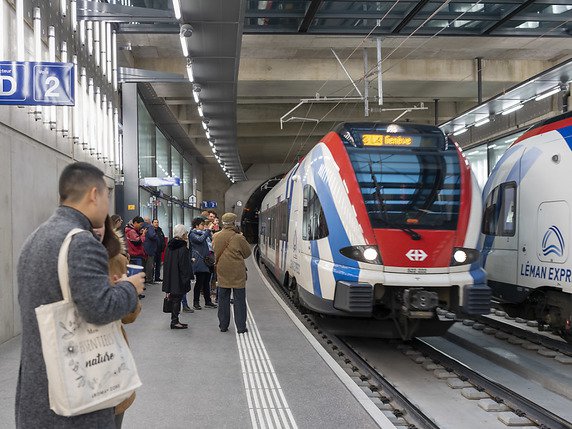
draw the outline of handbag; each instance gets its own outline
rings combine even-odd
[[[215,262],[215,257],[213,252],[209,252],[203,259],[204,263],[210,268],[214,267],[216,260]]]
[[[173,307],[173,303],[168,295],[167,294],[164,298],[163,305],[163,312],[166,313],[172,313]]]
[[[60,249],[58,260],[58,275],[63,297],[62,301],[40,306],[35,309],[41,339],[42,351],[47,373],[50,409],[60,416],[75,416],[113,407],[130,397],[135,389],[141,386],[141,384],[132,354],[121,331],[121,321],[115,321],[105,325],[97,325],[86,322],[81,316],[71,298],[68,271],[68,250],[73,235],[86,231],[75,228],[67,235]]]

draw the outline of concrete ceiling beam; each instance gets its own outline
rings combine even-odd
[[[342,81],[349,82],[343,70],[332,56],[330,60],[326,59],[298,58],[291,59],[273,58],[242,58],[239,73],[239,86],[242,81],[259,81],[261,84],[268,81],[291,81],[294,75],[297,81]],[[476,81],[477,77],[475,62],[471,59],[459,59],[453,60],[441,57],[434,59],[421,59],[389,60],[382,62],[383,78],[387,80],[406,81],[432,80],[453,82]],[[484,58],[483,63],[483,77],[484,81],[511,82],[518,82],[523,81],[549,68],[553,63],[548,61],[530,60],[488,60]],[[363,59],[350,59],[344,65],[354,80],[360,81],[364,73]],[[376,58],[372,54],[370,58]],[[373,60],[369,62],[374,64]]]

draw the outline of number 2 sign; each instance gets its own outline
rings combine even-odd
[[[70,63],[38,62],[14,62],[2,61],[0,65],[0,104],[25,105],[51,105],[74,106],[74,84],[75,80],[74,65]]]

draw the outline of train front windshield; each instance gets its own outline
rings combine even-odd
[[[354,169],[371,223],[373,228],[383,228],[456,230],[460,203],[461,174],[458,156],[454,144],[448,144],[445,136],[436,128],[419,126],[414,132],[388,133],[383,130],[351,130],[351,137],[348,132],[340,133]]]

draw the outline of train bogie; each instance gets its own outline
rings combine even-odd
[[[301,305],[310,310],[330,317],[329,322],[347,327],[350,321],[361,326],[363,335],[409,337],[415,332],[440,333],[451,323],[438,317],[437,307],[456,314],[489,312],[489,293],[477,248],[481,218],[481,202],[476,182],[458,147],[436,127],[392,124],[347,124],[325,136],[267,195],[262,204],[260,216],[260,258]]]

